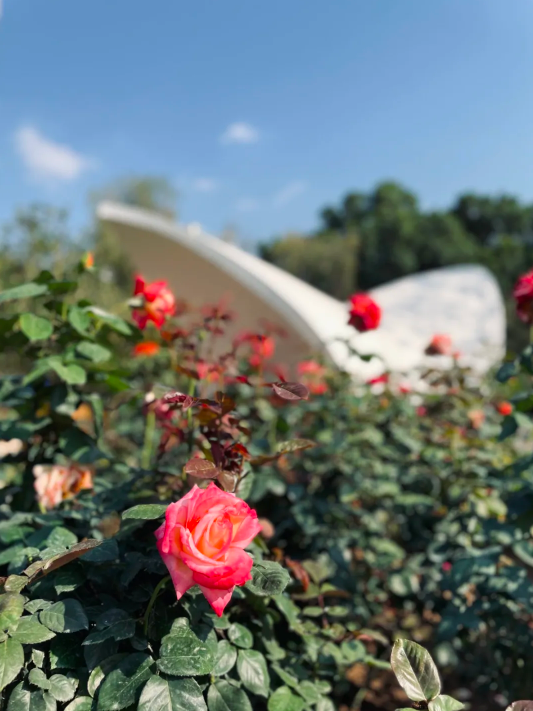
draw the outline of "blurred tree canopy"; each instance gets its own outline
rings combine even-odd
[[[512,196],[504,195],[494,197],[464,193],[449,210],[427,211],[421,209],[416,196],[397,183],[384,181],[369,193],[354,192],[347,194],[338,206],[327,206],[321,211],[319,229],[308,235],[286,235],[260,246],[260,256],[338,298],[344,299],[357,290],[365,290],[404,276],[426,270],[458,264],[479,263],[489,268],[495,275],[507,300],[509,346],[514,349],[522,346],[527,335],[516,319],[511,293],[517,275],[533,267],[533,206],[524,204]]]

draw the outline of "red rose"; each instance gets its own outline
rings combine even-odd
[[[382,375],[369,379],[366,384],[368,385],[387,384],[389,381],[389,374],[387,373],[383,373]]]
[[[144,341],[146,342],[141,342],[135,345],[133,350],[135,356],[155,356],[159,352],[160,348],[159,344],[155,342],[151,341]]]
[[[176,303],[175,298],[172,292],[168,287],[166,281],[157,281],[147,285],[143,277],[137,276],[135,282],[134,296],[141,298],[142,304],[133,311],[132,315],[137,324],[140,329],[144,329],[149,321],[152,321],[157,328],[161,328],[164,324],[167,316],[173,316],[176,310]]]
[[[533,323],[533,269],[525,274],[519,277],[515,285],[513,292],[513,296],[516,302],[516,311],[519,318],[526,323],[531,324]]]
[[[452,351],[452,340],[449,335],[445,334],[435,334],[428,345],[425,351],[426,355],[450,355]]]
[[[354,326],[359,332],[364,332],[378,328],[381,320],[381,309],[369,295],[364,293],[357,293],[350,297],[349,325]]]
[[[511,403],[506,401],[504,401],[499,403],[495,406],[498,413],[503,416],[507,416],[511,414],[513,411],[513,407]]]

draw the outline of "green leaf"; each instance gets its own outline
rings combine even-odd
[[[30,341],[35,341],[48,339],[53,334],[53,327],[48,319],[37,316],[32,313],[25,313],[20,316],[19,322],[22,331]]]
[[[91,697],[83,696],[75,699],[66,707],[64,711],[92,711],[93,701]]]
[[[206,711],[207,709],[201,689],[194,679],[164,679],[158,676],[152,676],[144,687],[138,704],[137,711]]]
[[[287,570],[277,563],[269,561],[257,561],[253,566],[251,571],[252,579],[246,583],[246,588],[255,594],[261,596],[269,596],[281,594],[291,580],[290,576]]]
[[[314,711],[336,711],[335,707],[333,703],[330,699],[325,697],[321,697],[317,703]],[[412,709],[408,710],[412,711]]]
[[[218,680],[209,687],[208,696],[208,705],[209,711],[253,711],[250,701],[246,693],[241,689],[228,683],[226,680]]]
[[[37,615],[23,617],[19,620],[15,630],[11,635],[13,639],[15,639],[24,644],[39,644],[55,637],[55,632],[50,630],[38,621]]]
[[[54,632],[63,633],[70,633],[89,628],[89,622],[81,604],[76,599],[65,599],[65,600],[55,603],[45,610],[41,611],[39,616],[41,623]]]
[[[237,668],[241,681],[246,688],[257,695],[268,697],[270,683],[270,679],[265,658],[259,651],[244,649],[238,651]]]
[[[238,623],[232,623],[228,630],[228,636],[231,642],[237,646],[243,648],[248,649],[253,646],[253,635],[246,627]]]
[[[211,673],[215,663],[215,654],[210,646],[197,637],[191,629],[184,625],[179,626],[174,623],[171,633],[163,638],[160,650],[160,658],[157,663],[160,670],[168,674],[176,676],[193,676]]]
[[[268,702],[268,711],[302,711],[305,705],[304,701],[301,697],[294,695],[288,687],[282,686],[273,693]]]
[[[95,306],[89,306],[86,310],[98,317],[101,321],[114,330],[124,335],[128,336],[133,333],[131,326],[121,318]]]
[[[124,511],[122,515],[122,519],[136,519],[151,520],[160,518],[165,515],[168,505],[168,504],[163,505],[157,504],[147,504],[145,505],[138,505]]]
[[[0,691],[13,681],[17,676],[24,664],[24,651],[21,643],[13,639],[8,639],[0,644]]]
[[[75,669],[80,662],[81,650],[79,640],[74,636],[66,634],[57,637],[52,641],[49,654],[51,670],[60,669]]]
[[[6,594],[0,595],[0,631],[6,630],[15,624],[21,616],[24,610],[24,596],[14,593],[8,593]]]
[[[141,653],[135,653],[128,656],[118,663],[118,667],[112,671],[106,676],[99,689],[97,711],[118,711],[135,703],[139,696],[141,687],[151,676],[150,668],[153,664],[153,658]]]
[[[110,359],[112,355],[110,350],[99,344],[88,341],[83,341],[76,345],[76,350],[79,354],[95,363],[101,363]]]
[[[56,702],[49,694],[41,690],[32,692],[21,682],[12,692],[9,701],[7,711],[56,711]]]
[[[30,298],[48,293],[48,286],[45,284],[39,284],[32,282],[24,284],[14,287],[4,291],[0,292],[0,303],[21,299]]]
[[[91,317],[82,309],[72,305],[68,314],[68,320],[71,326],[79,333],[83,336],[86,336],[91,323]]]
[[[38,667],[42,667],[44,663],[45,658],[45,654],[42,650],[33,649],[32,652],[32,660],[34,664]]]
[[[131,638],[135,635],[135,621],[129,617],[128,613],[120,609],[111,609],[98,618],[97,623],[97,631],[93,632],[84,640],[83,645],[98,644],[108,639],[114,639],[118,641]]]
[[[391,665],[399,683],[412,701],[429,701],[439,695],[441,687],[438,671],[428,651],[416,643],[403,639],[399,639],[394,644],[391,656]]]
[[[290,673],[285,669],[276,664],[271,667],[286,685],[296,689],[299,682],[298,678]]]
[[[41,669],[35,668],[30,671],[28,676],[28,680],[30,684],[38,687],[47,691],[50,687],[50,682],[48,678],[44,672]]]
[[[49,361],[50,366],[65,383],[73,385],[83,385],[86,381],[86,372],[82,367],[76,364],[65,365],[59,358],[52,357]]]
[[[298,685],[297,690],[300,695],[310,704],[317,703],[321,697],[320,693],[314,684],[308,680],[304,680]]]
[[[227,640],[222,640],[218,642],[214,668],[211,673],[215,676],[222,676],[229,672],[234,667],[237,657],[237,651]]]
[[[66,676],[59,674],[54,674],[49,680],[50,686],[49,690],[51,695],[58,701],[63,702],[68,702],[74,697],[78,684],[78,680],[73,678],[67,678]]]
[[[464,708],[464,704],[447,695],[439,695],[429,702],[429,711],[459,711]],[[533,703],[531,708],[533,709]]]

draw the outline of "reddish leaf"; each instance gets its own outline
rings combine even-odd
[[[307,591],[310,583],[310,579],[309,575],[300,562],[293,560],[289,557],[285,557],[285,562],[287,566],[296,579],[300,582],[305,593]]]
[[[177,392],[173,392],[164,394],[164,399],[166,403],[171,404],[179,405],[185,411],[197,402],[196,399],[189,395]]]
[[[235,473],[225,470],[220,471],[216,470],[218,471],[217,479],[221,486],[224,490],[230,492],[234,492],[236,484],[237,479],[237,475]]]
[[[216,392],[216,399],[220,406],[222,415],[226,414],[230,412],[235,409],[236,404],[233,398],[222,392]]]
[[[196,478],[209,479],[215,479],[219,473],[219,471],[213,463],[204,459],[193,458],[186,463],[184,467],[185,473]]]
[[[277,396],[283,399],[290,401],[307,400],[309,396],[309,392],[307,388],[300,383],[290,382],[281,382],[271,383],[270,385]]]

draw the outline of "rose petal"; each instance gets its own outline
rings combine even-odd
[[[200,586],[200,589],[216,614],[221,617],[225,608],[230,601],[234,588],[234,587],[225,590],[213,589],[202,586]]]

